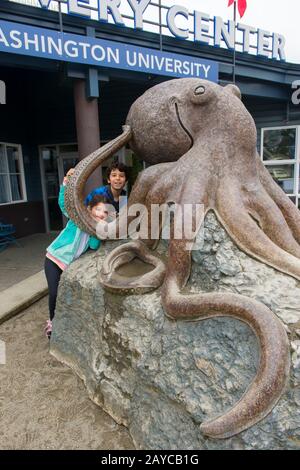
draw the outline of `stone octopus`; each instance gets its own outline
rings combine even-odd
[[[222,86],[203,80],[188,78],[168,81],[151,88],[135,101],[130,110],[121,135],[87,157],[78,164],[66,192],[66,207],[70,216],[81,229],[96,236],[96,223],[90,216],[83,203],[84,186],[90,174],[123,146],[129,142],[135,154],[152,165],[140,173],[129,197],[128,208],[138,202],[149,208],[153,204],[174,203],[181,204],[203,204],[206,213],[212,209],[222,225],[240,249],[269,266],[300,280],[300,212],[273,180],[261,161],[256,151],[257,133],[253,119],[242,103],[240,91],[235,85]],[[260,345],[260,361],[255,378],[237,404],[223,414],[201,424],[200,429],[204,434],[213,438],[228,438],[250,427],[265,417],[277,403],[284,390],[289,374],[289,343],[284,327],[276,316],[264,305],[245,296],[224,292],[190,294],[184,290],[191,270],[191,251],[186,249],[187,239],[170,238],[167,263],[152,253],[159,241],[150,239],[134,240],[116,247],[105,259],[100,275],[100,282],[106,288],[117,293],[139,293],[148,292],[161,286],[162,305],[167,316],[173,319],[200,320],[213,317],[230,316],[248,324],[257,337]],[[132,278],[121,276],[116,269],[136,257],[153,266],[152,271]],[[121,211],[118,222],[122,225],[123,216]]]

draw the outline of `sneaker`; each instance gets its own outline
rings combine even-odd
[[[44,330],[45,334],[48,338],[50,341],[52,330],[52,322],[51,320],[47,320],[45,329]]]

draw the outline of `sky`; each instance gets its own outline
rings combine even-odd
[[[286,39],[286,44],[285,49],[287,61],[300,64],[300,0],[247,0],[248,7],[244,16],[241,21],[242,23],[274,33],[278,33],[284,35]],[[204,13],[208,13],[211,17],[216,16],[220,16],[225,20],[233,18],[233,6],[228,8],[228,0],[161,0],[162,4],[170,6],[175,5],[180,5],[186,7],[191,11],[198,10]],[[158,12],[157,8],[149,6],[144,14],[145,18],[153,19],[157,21],[158,17]],[[121,0],[120,12],[133,15],[128,5],[127,0]],[[13,0],[18,2],[31,4],[33,5],[38,4],[38,0]],[[97,0],[81,0],[91,4],[97,5]],[[180,15],[176,22],[180,28]],[[145,29],[149,29],[153,30],[153,27],[146,26]],[[53,7],[57,8],[57,3],[52,3]],[[184,22],[181,27],[186,27]],[[153,0],[156,4],[158,0]],[[164,30],[164,34],[168,31]]]

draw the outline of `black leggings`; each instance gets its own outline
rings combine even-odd
[[[49,290],[49,310],[50,320],[54,319],[58,286],[62,272],[63,272],[53,261],[46,257],[44,267]]]

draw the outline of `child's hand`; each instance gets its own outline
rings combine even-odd
[[[63,185],[66,185],[68,182],[71,176],[73,176],[73,175],[75,171],[75,170],[76,169],[73,168],[69,169],[65,177],[64,176]]]
[[[68,177],[73,175],[75,171],[75,168],[70,168],[67,173],[66,176],[67,177]]]

